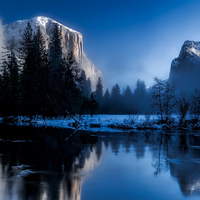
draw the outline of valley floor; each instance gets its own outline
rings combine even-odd
[[[128,131],[133,131],[150,129],[157,130],[190,130],[194,129],[194,125],[188,124],[183,126],[179,126],[179,115],[173,115],[172,118],[173,123],[163,124],[159,123],[159,115],[94,115],[92,118],[89,114],[84,116],[74,116],[74,119],[70,117],[64,118],[63,117],[55,119],[56,118],[49,118],[45,120],[40,116],[38,116],[31,120],[25,117],[19,117],[13,121],[19,125],[23,125],[34,124],[38,126],[46,126],[66,128],[70,128],[82,130],[86,130],[96,132],[105,132]],[[195,124],[195,129],[200,128],[200,123]],[[79,123],[77,125],[76,121]]]

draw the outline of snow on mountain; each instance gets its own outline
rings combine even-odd
[[[3,49],[2,48],[4,45],[4,38],[3,29],[1,21],[0,22],[0,61],[2,58],[2,53]]]
[[[200,62],[200,42],[190,41],[186,40],[188,41],[185,41],[182,47],[178,58],[175,58],[172,62],[172,67],[177,67],[182,61],[186,60],[191,62],[196,63]]]
[[[95,90],[96,82],[99,76],[101,78],[103,85],[104,83],[104,79],[102,74],[87,57],[83,50],[83,43],[82,34],[77,31],[71,29],[49,18],[41,16],[37,17],[36,17],[29,20],[20,20],[10,24],[4,25],[4,29],[6,40],[7,43],[13,36],[17,42],[21,40],[23,32],[26,26],[28,21],[29,21],[32,27],[34,33],[38,27],[36,26],[40,26],[42,32],[45,40],[46,42],[46,47],[48,48],[49,43],[52,30],[54,24],[57,23],[61,31],[62,39],[63,53],[66,54],[71,51],[72,51],[74,55],[76,60],[80,65],[81,68],[85,71],[87,78],[90,78],[92,85],[92,89]]]
[[[190,41],[186,40],[182,46],[179,56],[172,61],[171,66],[169,78],[170,81],[174,81],[177,87],[178,91],[183,92],[191,92],[195,87],[199,87],[200,85],[200,81],[199,77],[200,73],[200,42]]]

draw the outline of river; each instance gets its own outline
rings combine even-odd
[[[13,126],[0,124],[0,200],[105,200],[153,200],[182,199],[193,200],[200,198],[200,132],[167,132],[158,131],[118,132],[114,133],[104,132],[93,133],[88,131],[78,131],[73,134],[73,130],[60,128],[25,126]]]

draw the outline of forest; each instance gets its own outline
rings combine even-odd
[[[84,103],[88,105],[86,111],[90,113],[97,112],[98,105],[94,93],[90,93],[90,95],[86,97],[83,92],[83,81],[81,77],[81,71],[78,64],[75,60],[73,55],[70,51],[67,55],[63,55],[61,43],[61,33],[56,23],[54,27],[50,39],[48,51],[46,48],[43,36],[39,26],[38,25],[36,33],[34,33],[29,22],[28,22],[22,36],[22,40],[18,49],[17,50],[14,37],[9,43],[8,46],[4,47],[3,58],[1,65],[0,84],[0,112],[2,117],[24,115],[31,117],[35,115],[41,115],[45,118],[47,116],[51,117],[52,116],[56,117],[60,115],[65,116],[69,113],[73,114],[81,112],[85,107]]]
[[[95,91],[92,91],[90,78],[86,77],[85,71],[81,69],[72,52],[64,55],[62,49],[62,36],[58,24],[54,24],[53,30],[51,35],[48,49],[46,48],[44,39],[39,25],[36,32],[34,34],[29,22],[28,22],[19,45],[16,45],[15,38],[12,39],[7,46],[3,48],[3,58],[0,67],[1,71],[0,76],[0,113],[1,117],[16,116],[27,116],[31,118],[37,115],[41,115],[45,120],[45,117],[55,117],[79,114],[80,115],[90,114],[91,116],[95,114],[148,114],[152,113],[161,115],[161,121],[168,121],[172,113],[178,113],[183,121],[188,111],[195,116],[196,120],[200,115],[200,92],[197,88],[192,92],[190,96],[176,94],[175,84],[165,80],[154,78],[155,82],[153,86],[147,89],[144,81],[139,79],[136,82],[136,86],[133,92],[128,85],[121,91],[120,87],[117,83],[112,87],[111,91],[103,88],[102,79],[98,78]]]
[[[60,115],[65,116],[69,114],[99,114],[103,113],[108,114],[129,114],[145,112],[148,108],[148,93],[144,82],[138,79],[135,91],[133,94],[129,86],[121,92],[120,88],[118,84],[114,85],[110,93],[108,89],[104,91],[102,80],[98,78],[96,86],[96,90],[92,92],[90,79],[86,77],[85,73],[76,61],[72,52],[70,52],[66,55],[63,54],[61,41],[62,37],[58,26],[55,22],[51,36],[48,49],[46,49],[44,39],[39,25],[36,32],[34,34],[29,21],[22,35],[22,39],[18,45],[16,45],[15,37],[11,39],[6,47],[3,47],[3,57],[0,68],[1,69],[0,80],[0,113],[2,117],[13,116],[21,116],[25,115],[31,117],[35,115],[41,115],[44,117],[57,117]],[[21,46],[18,48],[15,46]]]

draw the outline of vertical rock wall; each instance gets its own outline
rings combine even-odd
[[[36,17],[29,20],[25,20],[17,21],[11,24],[6,25],[4,26],[6,39],[8,41],[14,36],[16,41],[18,42],[21,40],[21,36],[26,26],[28,21],[30,22],[34,32],[35,32],[38,25],[39,25],[43,34],[44,38],[46,42],[46,46],[48,49],[48,45],[50,41],[50,37],[52,32],[53,26],[56,22],[58,24],[61,31],[62,37],[63,54],[67,54],[69,52],[73,52],[74,55],[76,60],[80,65],[80,66],[84,71],[85,69],[86,76],[91,79],[92,87],[93,90],[95,90],[96,82],[99,76],[102,80],[103,85],[104,81],[102,73],[101,73],[87,57],[83,50],[83,41],[82,34],[67,27],[49,18],[45,17]]]

